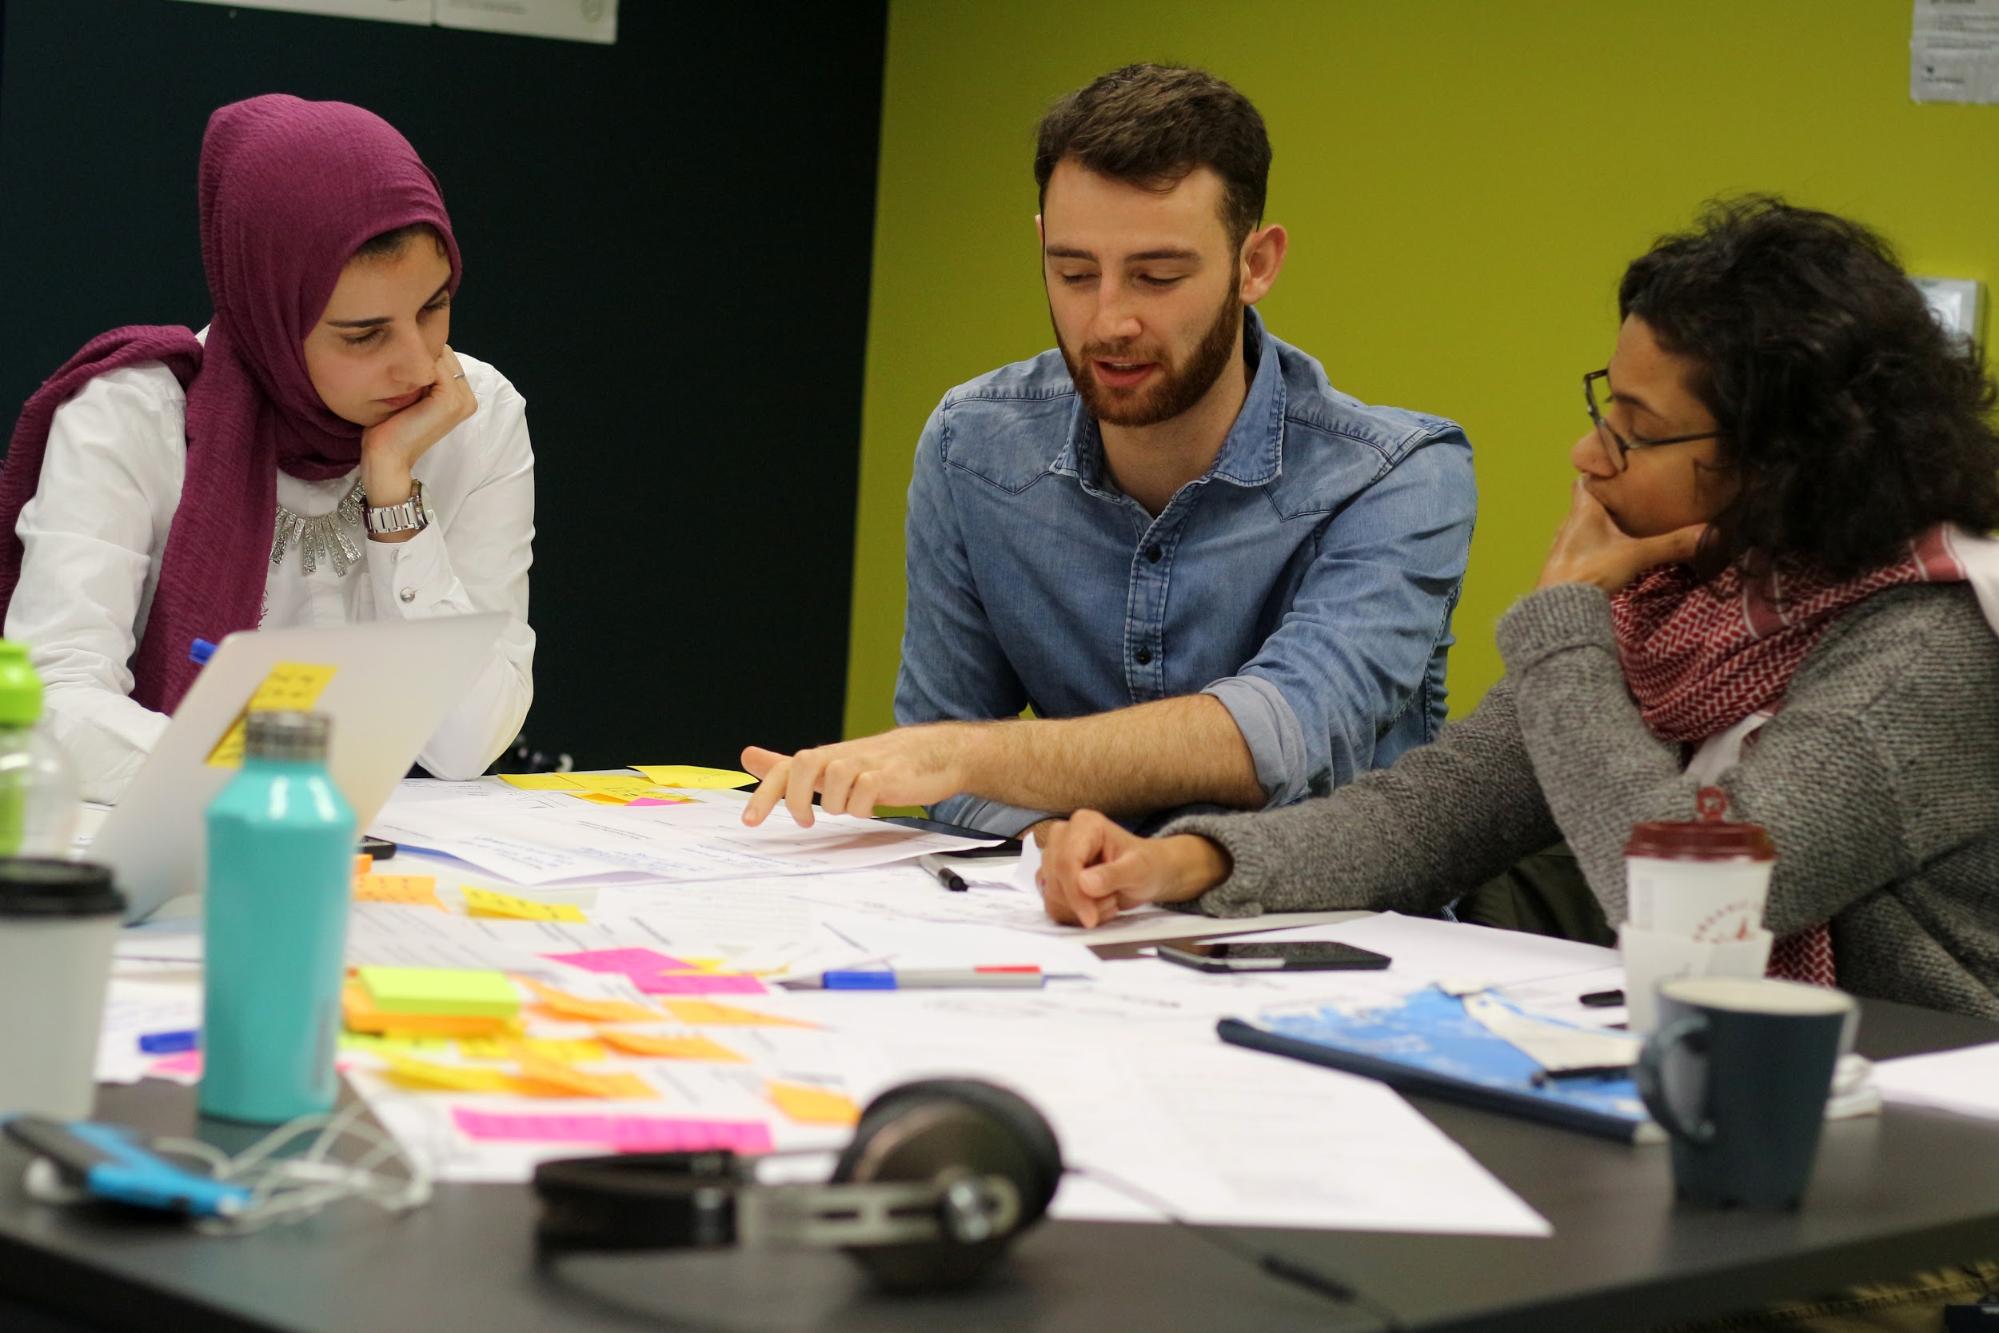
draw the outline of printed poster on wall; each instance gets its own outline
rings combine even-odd
[[[1914,0],[1912,18],[1910,96],[1917,103],[1999,103],[1999,0]]]
[[[190,3],[215,4],[332,17],[341,17],[609,44],[616,42],[617,0],[185,0]]]

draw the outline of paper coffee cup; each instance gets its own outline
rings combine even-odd
[[[1646,930],[1628,923],[1619,930],[1619,949],[1624,963],[1628,1029],[1636,1035],[1647,1035],[1657,1027],[1659,987],[1662,983],[1688,977],[1762,978],[1773,942],[1772,932],[1759,928],[1740,938],[1716,941],[1698,941],[1683,935]]]
[[[1772,860],[1703,861],[1644,856],[1626,856],[1629,921],[1640,928],[1711,942],[1743,938],[1761,927],[1773,869]]]
[[[1687,822],[1646,822],[1635,825],[1626,844],[1628,921],[1640,929],[1680,935],[1702,942],[1744,939],[1761,927],[1775,858],[1774,847],[1761,825],[1723,820],[1727,798],[1719,788],[1704,788],[1699,795],[1701,819]]]
[[[94,1100],[96,1055],[113,950],[125,903],[104,867],[78,862],[32,858],[0,859],[0,1117],[18,1113],[72,1119],[88,1117]]]

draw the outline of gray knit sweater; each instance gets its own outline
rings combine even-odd
[[[1829,919],[1842,989],[1999,1020],[1999,642],[1965,585],[1926,585],[1879,592],[1841,617],[1798,669],[1780,712],[1719,782],[1730,793],[1730,816],[1768,828],[1779,854],[1765,924],[1779,936]],[[1635,821],[1693,818],[1695,783],[1683,774],[1679,746],[1658,741],[1643,725],[1616,656],[1607,596],[1593,586],[1566,585],[1532,593],[1502,617],[1497,637],[1508,671],[1474,711],[1431,743],[1325,797],[1268,813],[1183,817],[1161,831],[1209,836],[1233,857],[1231,876],[1196,902],[1214,917],[1343,906],[1431,912],[1532,852],[1566,838],[1611,923],[1626,918],[1622,847]]]

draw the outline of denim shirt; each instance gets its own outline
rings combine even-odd
[[[1108,478],[1098,424],[1082,403],[1058,350],[997,370],[950,391],[930,417],[917,446],[906,524],[907,610],[895,704],[897,723],[1014,717],[1028,705],[1042,718],[1076,717],[1202,691],[1222,701],[1246,740],[1268,807],[1320,794],[1433,738],[1443,722],[1450,621],[1466,567],[1476,500],[1469,442],[1455,422],[1396,409],[1368,406],[1332,388],[1319,362],[1268,334],[1249,310],[1244,345],[1255,366],[1246,399],[1213,465],[1152,517]],[[963,794],[934,806],[934,817],[1009,835],[1050,814]]]

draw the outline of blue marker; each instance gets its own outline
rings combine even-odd
[[[198,637],[192,640],[189,651],[189,658],[196,666],[205,665],[217,649],[217,644]]]
[[[142,1053],[157,1055],[169,1055],[196,1050],[199,1046],[199,1035],[197,1030],[187,1029],[144,1034],[138,1037],[138,1046]]]
[[[887,969],[829,970],[817,975],[784,980],[779,984],[794,989],[851,990],[888,991],[910,989],[966,988],[987,989],[1042,988],[1045,979],[1039,968],[1031,967],[987,967],[891,971]]]

